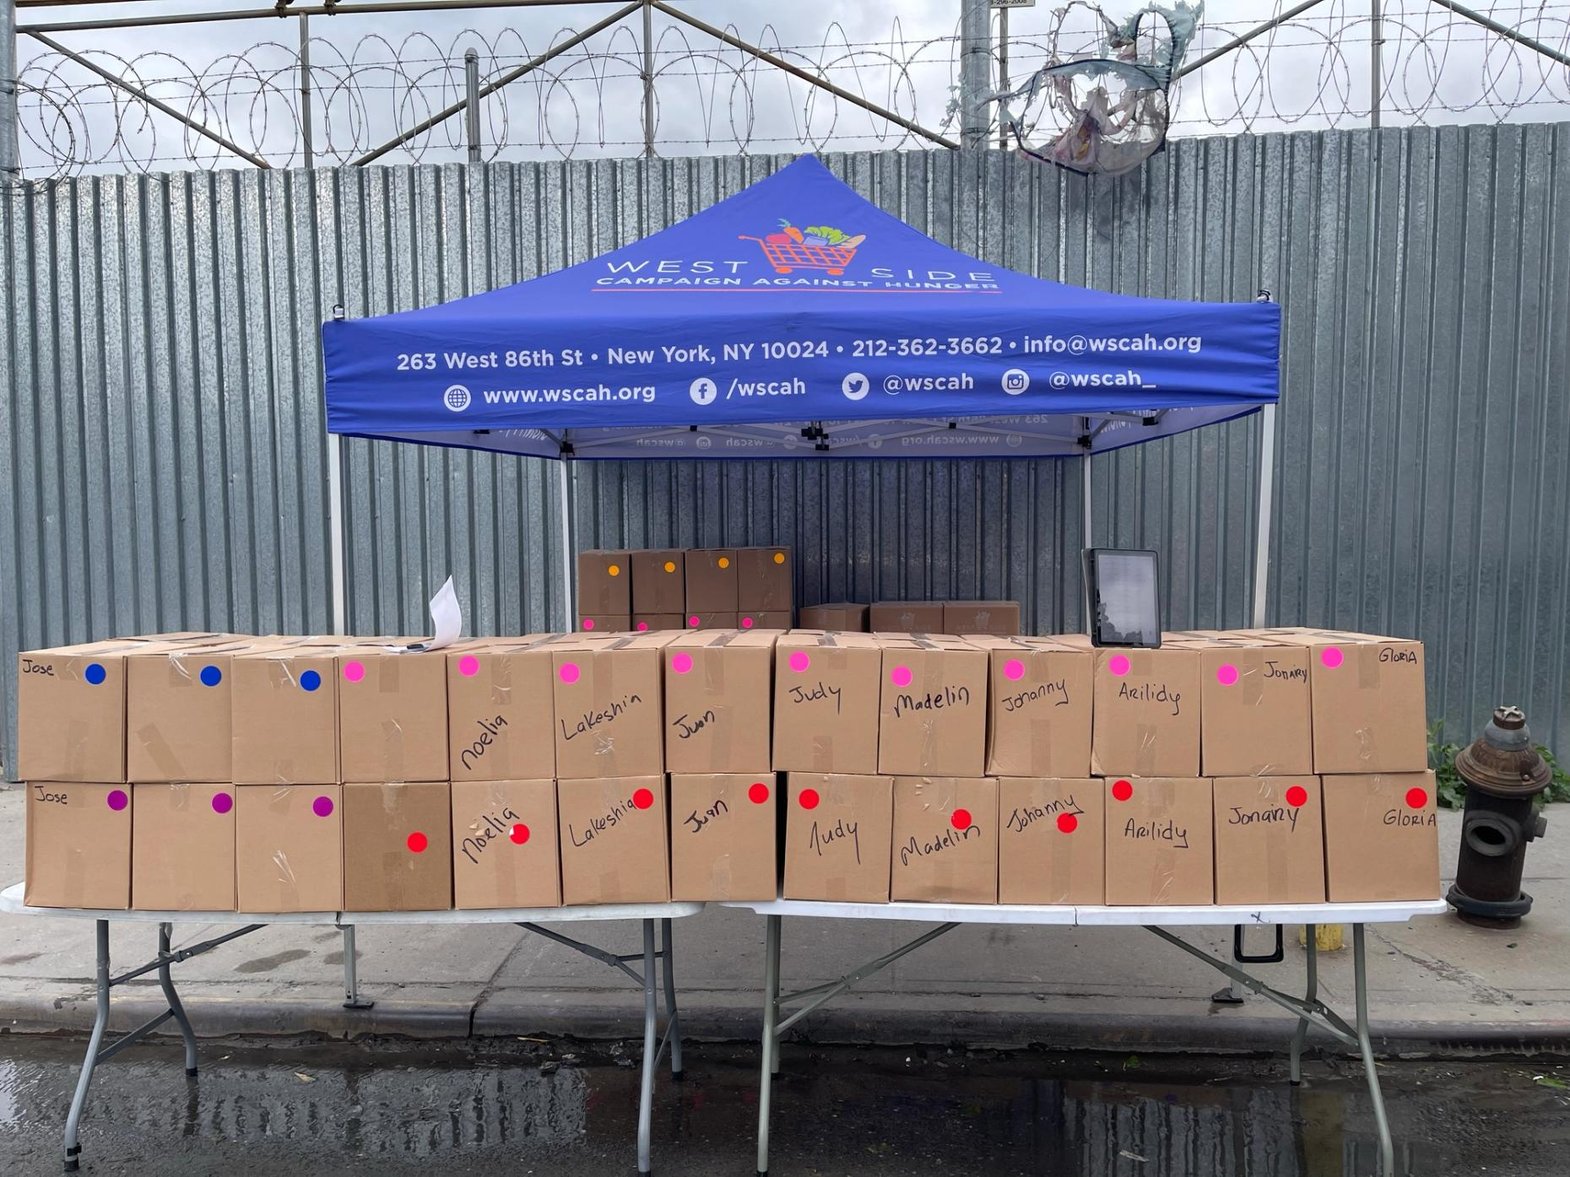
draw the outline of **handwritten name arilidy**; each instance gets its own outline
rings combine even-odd
[[[1031,704],[1047,699],[1051,700],[1053,706],[1059,707],[1069,705],[1070,697],[1066,687],[1066,678],[1044,682],[1016,693],[1003,696],[1001,701],[1005,712],[1010,713],[1020,710]]]
[[[1015,832],[1022,832],[1038,821],[1064,813],[1081,816],[1086,812],[1075,802],[1074,796],[1070,795],[1064,798],[1041,805],[1031,805],[1014,808],[1006,824],[1006,829]]]
[[[982,836],[978,826],[972,824],[963,830],[947,829],[934,838],[922,840],[913,835],[899,850],[901,865],[908,867],[912,860],[941,853],[960,845],[974,836]]]
[[[820,681],[811,687],[791,686],[789,692],[791,703],[798,704],[832,700],[836,715],[841,711],[842,689]]]
[[[485,815],[481,818],[484,829],[465,838],[460,849],[471,864],[478,864],[480,855],[492,841],[510,831],[512,824],[520,822],[522,818],[510,807],[506,807],[496,815]]]
[[[1172,843],[1174,849],[1189,849],[1188,832],[1186,827],[1177,827],[1173,820],[1140,822],[1130,818],[1124,827],[1123,834],[1126,839],[1163,841]]]
[[[837,818],[833,824],[825,828],[816,819],[812,822],[809,834],[809,846],[822,858],[826,849],[831,847],[837,842],[849,841],[852,846],[855,859],[858,867],[861,863],[859,847],[859,822]]]
[[[969,688],[964,686],[945,685],[935,690],[930,690],[920,696],[900,693],[896,698],[893,709],[894,716],[898,718],[911,712],[916,712],[968,706],[971,702],[971,693]]]
[[[607,708],[586,712],[570,729],[566,718],[559,719],[563,740],[571,740],[615,720],[626,713],[633,707],[641,704],[643,700],[639,694],[632,693],[613,703]]]
[[[498,715],[491,719],[479,719],[475,721],[480,729],[480,735],[462,753],[460,759],[464,768],[471,771],[493,744],[497,736],[508,724],[504,716]]]
[[[717,817],[722,816],[728,813],[728,806],[723,798],[718,798],[705,810],[701,812],[696,809],[683,820],[690,828],[690,832],[698,833]]]
[[[1181,715],[1181,693],[1170,688],[1166,684],[1150,683],[1135,685],[1120,682],[1118,690],[1118,698],[1133,702],[1170,704],[1172,716]]]

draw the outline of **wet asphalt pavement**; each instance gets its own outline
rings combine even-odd
[[[1062,1177],[1356,1177],[1377,1172],[1378,1156],[1366,1090],[1357,1067],[1337,1061],[1307,1063],[1303,1087],[1289,1087],[1283,1064],[1263,1060],[944,1051],[821,1049],[787,1045],[775,1096],[773,1174],[905,1175],[914,1172]],[[638,1082],[637,1048],[511,1039],[425,1046],[396,1042],[204,1044],[200,1079],[187,1082],[177,1047],[138,1047],[100,1067],[84,1122],[83,1172],[165,1177],[242,1172],[249,1177],[313,1174],[632,1174]],[[1563,1177],[1570,1165],[1570,1065],[1490,1062],[1458,1064],[1391,1063],[1380,1066],[1403,1177]],[[753,1174],[757,1093],[755,1048],[691,1044],[681,1085],[662,1075],[654,1111],[654,1172],[695,1176]],[[76,1041],[0,1039],[0,1174],[58,1174],[60,1140],[81,1053]]]

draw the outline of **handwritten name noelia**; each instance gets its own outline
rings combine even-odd
[[[464,839],[461,850],[471,864],[478,864],[480,856],[488,845],[497,838],[510,831],[513,824],[522,821],[521,817],[510,806],[503,808],[498,815],[483,815],[481,821],[484,828]]]

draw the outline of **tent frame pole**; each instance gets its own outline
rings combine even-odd
[[[1257,526],[1254,567],[1254,578],[1251,596],[1253,626],[1260,629],[1267,624],[1266,615],[1268,601],[1269,559],[1274,503],[1273,489],[1275,458],[1275,423],[1276,405],[1268,404],[1261,409],[1260,462],[1257,507]]]
[[[575,473],[572,469],[572,459],[564,455],[558,459],[560,514],[562,597],[563,632],[570,633],[576,629],[573,613],[574,591],[574,550],[572,538],[573,488],[575,481]]]
[[[332,633],[341,635],[347,631],[346,576],[344,541],[344,508],[342,466],[342,438],[330,432],[327,436],[328,497],[331,590],[332,596]]]

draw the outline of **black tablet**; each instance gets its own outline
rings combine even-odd
[[[1155,550],[1087,549],[1083,553],[1086,596],[1090,611],[1089,635],[1094,646],[1159,648],[1162,639],[1159,616],[1158,559]]]

